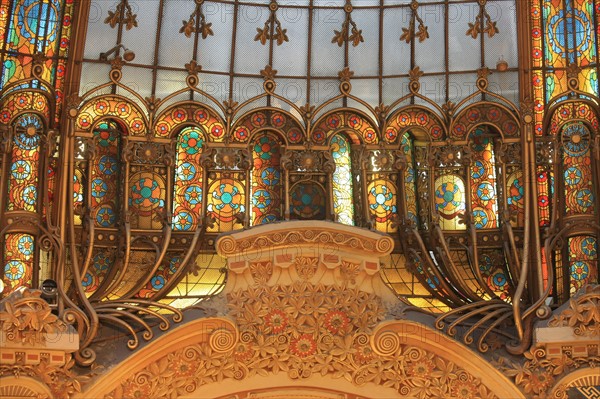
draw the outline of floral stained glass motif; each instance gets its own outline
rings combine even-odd
[[[31,286],[33,275],[35,247],[33,236],[28,234],[6,234],[4,237],[4,254],[2,276],[4,281],[9,283],[12,290],[20,286]]]
[[[325,192],[323,187],[313,182],[298,182],[290,189],[290,218],[292,219],[309,220],[321,220],[325,219]]]
[[[269,223],[282,219],[282,191],[283,187],[281,165],[280,167],[281,149],[281,144],[277,137],[271,134],[267,133],[256,138],[251,144],[253,164],[251,179],[252,194],[251,195],[251,224],[256,225]]]
[[[569,238],[569,264],[570,286],[570,294],[573,295],[585,284],[594,284],[598,282],[598,248],[597,239],[592,236],[577,236]]]
[[[353,180],[351,166],[351,153],[349,140],[341,134],[336,134],[331,141],[331,150],[336,168],[333,174],[333,199],[334,211],[339,222],[345,224],[350,225],[354,225],[353,188]]]
[[[41,146],[41,138],[40,134],[43,126],[40,118],[34,114],[23,114],[15,121],[15,133],[13,139],[11,163],[9,173],[7,211],[20,210],[35,212],[38,210],[38,192],[39,166]]]
[[[417,175],[414,163],[413,152],[413,143],[410,135],[408,132],[403,135],[401,143],[401,148],[406,158],[407,165],[404,171],[404,189],[406,201],[406,210],[408,219],[412,221],[416,225],[418,225],[418,217],[416,189],[417,189],[416,182]]]
[[[443,175],[436,179],[434,186],[435,188],[434,197],[436,210],[440,216],[440,227],[444,230],[466,230],[466,225],[461,222],[461,216],[464,216],[466,206],[465,201],[465,186],[464,182],[459,176],[452,174]]]
[[[165,182],[162,176],[154,172],[137,172],[130,177],[129,200],[129,204],[132,215],[132,225],[137,228],[152,229],[158,229],[162,227],[162,222],[156,216],[161,214],[164,208],[165,191]]]
[[[593,186],[590,143],[591,139],[589,130],[582,122],[566,124],[562,131],[563,153],[563,164],[566,216],[571,216],[581,214],[594,214],[595,191]]]
[[[242,214],[246,212],[244,177],[243,173],[231,172],[215,172],[213,176],[209,177],[208,183],[207,208],[207,212],[209,216],[215,219],[214,227],[209,227],[207,231],[212,232],[218,232],[229,231],[242,227]]]
[[[118,208],[118,187],[120,180],[120,167],[118,162],[120,149],[120,139],[121,131],[118,125],[113,121],[102,121],[95,128],[93,132],[96,148],[95,156],[91,166],[91,171],[90,176],[91,182],[90,187],[91,193],[91,207],[93,210],[93,216],[96,226],[101,227],[114,227],[118,218],[117,212]]]
[[[202,213],[203,187],[203,171],[200,161],[205,141],[204,134],[196,127],[186,127],[179,134],[177,144],[177,155],[175,169],[175,173],[173,207],[173,230],[183,231],[194,230],[198,227],[199,218]]]
[[[492,228],[498,227],[497,215],[498,211],[496,188],[496,174],[494,150],[492,138],[484,136],[484,131],[478,128],[474,133],[473,139],[471,147],[472,151],[472,162],[470,170],[471,178],[471,193],[472,215],[474,224],[477,229]]]
[[[367,185],[367,196],[370,215],[374,218],[376,230],[390,233],[396,231],[396,228],[392,226],[393,217],[397,212],[397,188],[386,175],[378,175]]]

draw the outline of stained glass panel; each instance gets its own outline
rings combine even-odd
[[[205,141],[204,134],[196,127],[186,127],[179,133],[177,141],[177,150],[175,169],[174,196],[173,201],[173,230],[185,231],[190,230],[195,230],[198,225],[199,219],[202,214],[203,182],[203,172],[200,161]]]
[[[115,261],[115,251],[108,249],[103,248],[95,250],[95,251],[89,268],[82,279],[82,284],[84,291],[88,297],[92,295],[97,290],[112,267]]]
[[[553,173],[546,170],[541,166],[537,168],[537,181],[538,203],[539,221],[540,227],[549,226],[551,221],[551,203],[554,187],[554,182]]]
[[[90,186],[91,202],[90,206],[93,210],[93,216],[96,226],[101,227],[115,227],[118,215],[118,199],[120,176],[119,153],[120,153],[121,131],[116,122],[106,120],[99,123],[93,131],[94,139],[96,143],[96,147],[95,156],[91,166],[90,178],[91,182]]]
[[[244,174],[236,172],[223,172],[219,171],[211,174],[208,179],[207,192],[210,193],[207,197],[207,214],[216,220],[214,226],[208,229],[209,232],[222,232],[242,228],[242,222],[241,218],[242,214],[246,212]]]
[[[8,189],[7,211],[19,210],[23,210],[31,212],[36,212],[38,203],[38,175],[41,139],[40,136],[43,126],[41,119],[36,114],[23,114],[15,121],[15,133],[13,139],[12,153]]]
[[[579,236],[569,238],[569,263],[570,285],[570,293],[572,297],[583,285],[597,283],[598,281],[598,258],[597,251],[598,247],[596,238],[592,236]]]
[[[466,225],[460,222],[466,208],[465,199],[465,186],[464,181],[458,176],[453,174],[449,174],[438,177],[434,183],[435,190],[434,194],[436,210],[440,216],[440,227],[445,230],[466,230]]]
[[[416,173],[413,154],[413,140],[408,132],[403,135],[401,143],[401,148],[406,158],[407,165],[404,174],[404,189],[407,218],[412,221],[416,225],[418,225],[418,218],[417,199],[416,192],[417,188],[416,179]]]
[[[333,197],[334,211],[339,222],[348,225],[354,225],[353,187],[353,179],[351,167],[350,141],[342,134],[336,134],[331,141],[331,150],[336,168],[333,174]]]
[[[367,197],[369,210],[372,220],[374,220],[376,230],[390,233],[397,231],[397,227],[393,226],[393,218],[397,211],[397,187],[384,175],[374,175],[373,180],[367,185]]]
[[[510,215],[511,225],[514,227],[523,227],[525,222],[524,202],[525,190],[525,183],[522,171],[516,171],[509,175],[506,181],[506,190],[507,204]]]
[[[295,184],[294,184],[290,190],[290,218],[292,219],[309,220],[321,220],[325,219],[325,210],[326,198],[324,188],[319,184],[312,182],[300,182]]]
[[[582,122],[566,124],[562,131],[563,151],[563,166],[565,193],[566,216],[582,214],[593,214],[595,198],[592,175],[590,143],[591,138],[589,130]]]
[[[35,252],[34,237],[28,234],[5,234],[4,239],[3,280],[9,283],[12,290],[20,286],[27,286],[31,287],[34,267],[34,256]]]
[[[496,171],[493,141],[491,137],[485,135],[486,132],[482,129],[478,129],[473,133],[471,146],[472,152],[472,161],[470,170],[471,180],[471,197],[472,215],[474,224],[477,229],[490,228],[494,228],[498,227],[497,218],[498,211],[496,187]]]
[[[141,291],[135,296],[142,298],[148,299],[164,288],[170,279],[179,269],[183,260],[183,256],[176,254],[166,254],[166,258],[169,261],[163,261],[159,266],[155,274]]]
[[[253,164],[251,179],[252,194],[251,199],[252,206],[251,224],[254,225],[264,224],[280,220],[282,219],[282,208],[283,188],[282,173],[280,164],[281,152],[281,144],[279,139],[273,134],[266,133],[255,138],[251,144]]]
[[[128,197],[131,214],[131,224],[133,228],[152,229],[158,229],[162,228],[161,218],[157,216],[163,213],[165,201],[165,180],[159,173],[144,171],[139,171],[131,175],[129,185],[129,193]]]

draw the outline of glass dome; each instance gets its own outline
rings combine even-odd
[[[417,66],[422,73],[420,93],[437,103],[457,102],[475,92],[476,71],[484,66],[494,70],[501,59],[508,63],[508,71],[490,77],[490,90],[516,103],[518,90],[516,9],[514,0],[488,0],[483,6],[477,0],[424,0],[420,1],[396,0],[369,0],[351,1],[331,0],[260,1],[206,0],[156,0],[128,1],[122,10],[114,1],[98,0],[91,3],[80,92],[102,83],[110,68],[109,61],[99,60],[99,54],[119,43],[136,53],[135,59],[123,67],[123,82],[145,97],[163,98],[185,86],[186,66],[194,59],[201,67],[199,88],[219,101],[234,101],[241,104],[263,92],[261,71],[269,64],[275,72],[276,93],[300,107],[308,103],[317,107],[338,94],[339,74],[346,66],[351,72],[352,95],[374,107],[380,104],[388,105],[409,93],[409,72]],[[137,26],[111,23],[110,16],[118,17],[119,13],[133,17]],[[349,99],[347,104],[335,103],[330,106],[350,106],[365,109],[359,102]],[[291,108],[273,99],[273,107]],[[264,106],[268,100],[264,98],[251,106]]]

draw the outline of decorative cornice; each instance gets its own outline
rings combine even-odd
[[[377,257],[387,255],[392,251],[394,244],[393,239],[386,235],[356,228],[328,222],[314,221],[296,221],[298,222],[275,223],[264,226],[259,226],[243,232],[223,236],[218,240],[216,245],[217,253],[222,256],[247,256],[261,252],[265,252],[266,249],[272,250],[289,247],[298,248],[303,246],[307,247],[341,250],[364,255],[366,251],[371,256]]]

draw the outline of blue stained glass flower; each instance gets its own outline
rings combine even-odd
[[[172,258],[169,263],[169,272],[171,273],[175,273],[178,269],[181,263],[182,259],[181,257],[177,256],[176,256]]]
[[[493,275],[492,282],[495,288],[499,290],[503,290],[507,282],[506,281],[506,277],[504,273],[500,271],[498,271]]]
[[[581,247],[583,253],[587,256],[591,258],[595,258],[597,255],[597,242],[595,238],[591,237],[586,237],[586,238],[582,240]]]
[[[104,227],[108,227],[113,226],[116,220],[116,216],[113,210],[108,206],[103,206],[97,211],[96,216],[96,221],[99,226]]]
[[[589,274],[589,265],[586,263],[582,261],[576,261],[572,264],[571,269],[571,276],[574,280],[579,281],[583,280],[587,278]]]
[[[279,184],[280,180],[280,172],[277,168],[269,167],[264,169],[261,173],[261,178],[264,184],[268,186],[275,186]]]
[[[101,198],[105,196],[107,191],[108,191],[108,187],[106,183],[103,179],[97,178],[92,181],[91,186],[91,195],[96,198]]]
[[[116,160],[113,156],[107,155],[103,155],[100,159],[98,165],[99,168],[101,172],[107,175],[112,175],[116,173],[117,171],[118,165]]]
[[[485,254],[480,257],[479,263],[479,267],[481,272],[486,272],[490,271],[493,265],[493,264],[492,260],[490,256]]]
[[[202,202],[202,190],[200,186],[196,185],[192,185],[187,188],[184,193],[184,197],[187,202],[191,205],[196,205]]]
[[[93,267],[96,272],[100,272],[108,270],[109,266],[113,263],[110,257],[104,253],[99,253],[94,256],[93,261]]]
[[[31,206],[35,205],[36,204],[37,196],[37,191],[35,186],[33,185],[29,185],[24,189],[22,198],[25,203]]]
[[[185,181],[189,181],[193,179],[196,175],[197,170],[195,166],[189,162],[185,162],[180,165],[177,168],[176,175],[177,173],[177,179],[180,180]]]
[[[473,166],[472,169],[471,174],[472,178],[477,179],[481,178],[484,175],[485,171],[485,167],[481,161],[477,160]]]
[[[26,267],[21,261],[17,260],[12,260],[7,262],[4,269],[4,273],[6,277],[10,280],[14,281],[19,279],[24,276]]]
[[[581,170],[575,167],[569,167],[564,173],[565,179],[565,183],[572,186],[580,183],[582,178],[582,174]]]
[[[20,253],[26,257],[32,256],[34,248],[34,244],[32,236],[26,235],[22,235],[18,240],[17,247]]]
[[[28,161],[21,160],[17,160],[12,164],[11,169],[12,177],[19,181],[28,179],[31,173],[31,167]]]
[[[594,196],[592,192],[588,189],[586,188],[577,191],[576,198],[578,205],[585,209],[590,208],[593,204]]]
[[[272,201],[271,194],[269,191],[261,189],[254,191],[253,198],[253,203],[258,209],[263,210],[267,208],[271,205]]]
[[[94,279],[91,273],[89,272],[87,272],[82,280],[82,284],[84,288],[86,288],[90,286],[93,283]]]
[[[191,214],[186,211],[182,211],[178,213],[173,217],[173,230],[182,231],[186,231],[191,229],[193,222],[193,218]]]
[[[492,200],[495,196],[495,194],[493,186],[488,182],[484,182],[479,185],[477,189],[477,196],[483,201],[488,201]]]
[[[154,276],[151,280],[152,287],[155,289],[159,289],[163,288],[165,284],[165,280],[164,277],[160,276]]]
[[[488,217],[484,210],[478,209],[473,211],[473,220],[476,228],[480,229],[485,227],[486,226],[488,222]]]

